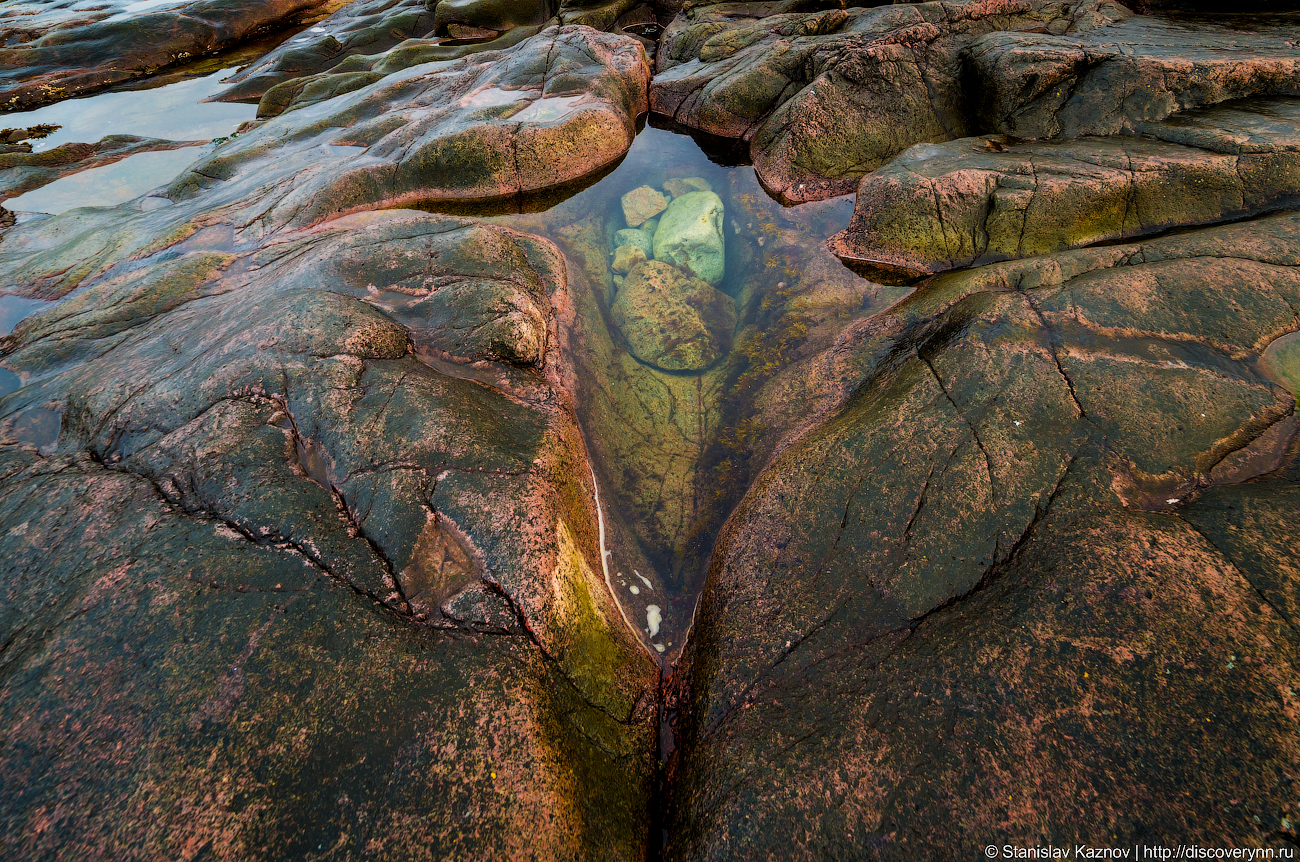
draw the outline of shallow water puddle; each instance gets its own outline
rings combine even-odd
[[[236,103],[206,103],[201,100],[223,88],[220,80],[232,74],[237,67],[224,65],[217,71],[148,88],[120,89],[81,99],[67,100],[32,111],[6,114],[0,124],[12,129],[51,125],[60,127],[44,138],[31,139],[33,152],[42,152],[69,142],[94,143],[111,134],[126,134],[172,140],[206,140],[231,135],[241,124],[255,117],[256,106]],[[78,172],[6,201],[4,207],[18,214],[19,222],[84,206],[110,206],[134,199],[172,180],[194,161],[208,151],[208,147],[188,147],[182,149],[135,154],[112,164]],[[0,335],[8,334],[19,321],[54,304],[0,295]],[[146,211],[171,204],[163,198],[146,198],[141,207]],[[174,73],[182,76],[187,73],[182,68]]]
[[[783,427],[791,419],[757,403],[758,390],[797,360],[799,347],[819,333],[837,331],[848,320],[883,309],[908,291],[881,287],[854,275],[824,249],[824,240],[849,223],[852,197],[785,208],[766,195],[751,168],[722,145],[710,155],[695,138],[662,128],[644,127],[621,163],[583,188],[472,208],[468,214],[553,240],[567,258],[571,319],[563,320],[565,362],[576,381],[578,412],[597,478],[609,583],[629,622],[649,646],[671,661],[683,645],[717,532],[761,465],[752,462],[765,429]],[[514,117],[538,120],[580,109],[576,97],[537,100]],[[475,104],[504,104],[518,98],[514,92],[486,90],[474,95]]]
[[[0,299],[0,336],[8,335],[21,320],[44,309],[52,307],[55,303],[38,299],[32,299],[10,295],[2,295]]]
[[[43,407],[30,407],[18,411],[5,419],[0,425],[0,442],[34,445],[42,455],[48,456],[55,450],[61,431],[62,411]]]
[[[111,206],[131,200],[171,181],[208,150],[204,147],[189,147],[175,150],[135,154],[113,164],[81,171],[5,202],[5,206],[12,211],[57,214],[74,208]],[[148,208],[166,204],[161,201]]]
[[[185,80],[150,89],[115,90],[84,98],[66,100],[33,111],[5,114],[0,121],[6,128],[21,128],[44,125],[56,125],[61,127],[47,137],[32,141],[33,152],[41,152],[68,142],[93,143],[108,135],[121,134],[181,141],[206,140],[231,135],[243,122],[254,119],[257,106],[237,103],[207,103],[202,100],[222,89],[221,79],[235,73],[234,66],[201,77]]]
[[[1274,382],[1300,397],[1300,333],[1293,333],[1277,339],[1265,350],[1261,358],[1260,366],[1265,375]]]
[[[106,22],[124,20],[134,17],[144,11],[162,11],[167,8],[173,8],[183,5],[186,0],[137,0],[137,2],[131,2],[122,7],[120,11],[105,19]]]
[[[517,113],[511,116],[511,119],[523,122],[550,122],[565,118],[576,112],[576,106],[587,97],[586,96],[550,97],[539,99]]]

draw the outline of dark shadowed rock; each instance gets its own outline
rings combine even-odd
[[[1040,254],[1182,226],[1205,224],[1252,214],[1300,199],[1300,99],[1258,99],[1190,112],[1160,123],[1143,123],[1144,137],[1085,138],[1059,143],[1016,143],[1000,137],[967,138],[943,144],[915,146],[862,180],[851,226],[829,242],[839,256],[875,267],[879,277],[914,277],[979,263]]]
[[[26,108],[89,92],[151,72],[181,60],[230,46],[267,26],[322,5],[320,0],[179,0],[164,10],[126,11],[127,3],[110,0],[80,11],[70,4],[36,0],[33,13],[7,16],[0,28],[0,104],[9,109]]]
[[[985,845],[1197,841],[1275,842],[1290,793],[1285,775],[1300,734],[1285,685],[1297,661],[1295,632],[1283,614],[1298,559],[1282,537],[1297,517],[1294,478],[1280,477],[1266,494],[1276,511],[1232,509],[1237,488],[1210,489],[1220,465],[1240,454],[1230,483],[1277,470],[1295,433],[1293,396],[1255,374],[1255,359],[1276,337],[1298,329],[1300,222],[1289,215],[1154,240],[998,265],[935,279],[885,316],[853,325],[823,360],[823,373],[838,381],[841,399],[785,442],[731,519],[717,548],[681,677],[681,731],[669,859],[776,858],[965,859]],[[1255,528],[1234,547],[1205,538],[1246,522]]]

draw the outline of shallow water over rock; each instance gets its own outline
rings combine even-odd
[[[185,148],[161,152],[136,154],[110,165],[81,171],[5,202],[5,207],[16,213],[25,212],[55,214],[79,207],[98,207],[111,206],[134,199],[173,180],[205,152],[200,148]]]
[[[593,458],[605,511],[609,573],[618,599],[645,639],[671,661],[681,648],[717,532],[779,437],[802,418],[809,394],[798,370],[850,320],[882,310],[908,293],[908,288],[878,286],[854,274],[824,249],[824,239],[848,223],[854,202],[848,197],[787,208],[769,198],[753,171],[725,143],[647,124],[619,165],[565,199],[555,202],[554,195],[502,202],[495,206],[536,211],[494,214],[489,203],[471,210],[479,218],[549,238],[564,252],[570,277],[560,333],[587,445]],[[713,198],[721,208],[718,229],[717,292],[728,308],[711,318],[710,335],[680,316],[686,308],[713,301],[688,297],[680,304],[647,305],[642,269],[620,272],[615,264],[632,221],[652,228],[648,266],[664,284],[696,277],[673,246],[665,253],[661,241],[675,201],[689,195]],[[623,290],[635,282],[640,293],[635,329]],[[646,350],[707,357],[707,362],[669,358]],[[659,205],[627,203],[632,192]],[[698,349],[682,338],[705,338]],[[698,296],[714,289],[701,280]]]
[[[230,135],[244,122],[255,118],[255,106],[236,103],[209,103],[202,100],[222,89],[221,81],[236,70],[228,66],[201,77],[183,80],[155,88],[119,90],[82,98],[65,100],[36,110],[4,114],[0,121],[6,128],[21,128],[48,124],[60,127],[48,136],[32,142],[33,152],[41,152],[67,142],[93,142],[112,134],[126,134],[179,141],[203,141]]]

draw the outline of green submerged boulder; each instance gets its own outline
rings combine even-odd
[[[699,278],[715,286],[723,280],[725,273],[724,205],[716,193],[705,191],[696,191],[674,198],[661,218],[654,237],[654,258],[659,261],[675,264],[688,270]]]

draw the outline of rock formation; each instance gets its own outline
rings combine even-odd
[[[12,110],[89,92],[165,66],[207,76],[223,57],[196,58],[272,25],[297,22],[216,97],[257,104],[257,118],[208,143],[113,135],[42,149],[49,121],[22,113],[1,134],[0,284],[0,850],[4,858],[881,860],[972,859],[1005,846],[1297,848],[1300,471],[1300,23],[1264,1],[1247,17],[1213,3],[1088,0],[949,0],[850,8],[839,0],[506,2],[479,0],[69,5],[37,0],[1,13],[0,92]],[[141,151],[188,147],[194,159],[176,178],[124,204],[22,212],[15,195]]]

